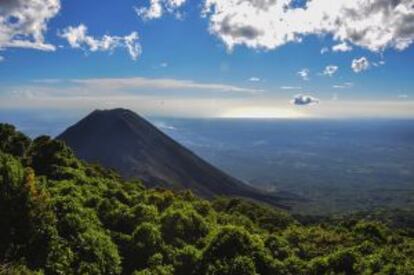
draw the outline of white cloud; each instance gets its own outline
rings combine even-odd
[[[303,80],[307,81],[311,78],[309,78],[310,70],[305,68],[303,69],[298,72],[297,71],[297,75],[299,75]]]
[[[116,48],[122,47],[126,48],[130,55],[133,60],[137,60],[141,53],[141,47],[138,41],[139,37],[137,32],[133,32],[129,35],[121,37],[122,36],[115,36],[105,35],[100,38],[95,38],[92,36],[88,35],[88,29],[85,25],[81,24],[79,26],[75,27],[70,26],[66,28],[59,34],[61,37],[66,39],[69,44],[72,48],[77,48],[82,49],[87,52],[89,51],[93,52],[100,51],[112,51]]]
[[[77,79],[71,80],[71,82],[77,84],[90,88],[96,88],[104,90],[108,90],[145,89],[174,90],[200,90],[226,92],[255,93],[260,93],[264,90],[246,88],[232,85],[213,83],[202,83],[189,80],[182,80],[163,78],[157,78],[132,77],[130,78],[104,78],[82,79]]]
[[[329,65],[327,66],[326,66],[323,72],[323,75],[325,75],[330,77],[334,75],[337,71],[340,68],[337,66],[333,65]]]
[[[285,90],[300,90],[303,88],[299,86],[281,86],[280,89]]]
[[[141,54],[142,52],[142,48],[139,42],[138,43],[139,37],[139,36],[137,32],[132,32],[131,34],[123,37],[119,37],[119,39],[124,41],[124,45],[125,45],[128,51],[128,52],[133,60],[137,60]]]
[[[260,78],[256,77],[250,77],[249,80],[251,82],[259,82],[262,80]]]
[[[4,57],[2,56],[0,56],[0,62],[4,61]]]
[[[345,89],[353,87],[355,85],[351,82],[346,82],[342,84],[339,84],[333,85],[333,88],[338,89]]]
[[[55,46],[51,44],[46,43],[44,36],[47,30],[47,25],[48,21],[57,15],[61,7],[60,0],[38,0],[34,1],[22,0],[2,0],[0,3],[0,48],[28,48],[47,51],[51,51],[55,50]]]
[[[296,95],[291,102],[292,104],[302,106],[312,105],[317,104],[319,103],[319,99],[313,97],[309,95],[305,95],[299,94],[300,95]]]
[[[58,84],[63,82],[63,80],[62,79],[52,78],[46,78],[42,79],[36,79],[32,81],[33,83],[46,84]]]
[[[399,97],[397,98],[402,99],[407,99],[410,97],[406,94],[401,94],[397,96]]]
[[[239,86],[216,83],[201,83],[197,81],[170,79],[137,78],[111,78],[89,79],[43,79],[27,84],[0,87],[0,110],[26,108],[47,110],[54,109],[89,109],[122,107],[134,109],[143,114],[161,116],[169,116],[206,117],[216,116],[240,104],[249,105],[261,95],[257,95],[263,90],[245,88]],[[59,85],[50,85],[54,83],[59,83]],[[264,101],[270,105],[269,100]]]
[[[327,99],[316,108],[300,108],[292,104],[286,104],[289,100],[288,95],[281,96],[275,94],[263,97],[257,96],[229,96],[225,94],[210,94],[204,97],[200,97],[200,90],[183,94],[178,94],[168,90],[163,93],[140,93],[138,89],[128,92],[117,89],[109,90],[103,90],[99,87],[82,85],[66,86],[36,85],[0,87],[0,109],[4,111],[28,108],[32,110],[41,110],[49,113],[55,110],[69,110],[86,112],[98,108],[111,108],[120,107],[129,108],[147,116],[192,117],[281,117],[351,118],[372,117],[395,118],[414,118],[414,101],[395,98],[395,100],[382,100],[378,98],[371,100],[344,100],[336,101]],[[65,80],[65,83],[70,83],[70,80]]]
[[[163,8],[160,0],[150,0],[150,6],[148,7],[135,7],[135,12],[136,10],[137,15],[143,18],[148,20],[151,19],[160,18],[162,15]]]
[[[174,130],[174,131],[178,129],[174,126],[167,123],[163,121],[155,121],[153,122],[156,127],[163,130]]]
[[[349,43],[343,42],[333,46],[332,49],[333,52],[347,52],[352,51],[353,47],[347,44]]]
[[[370,66],[370,64],[369,60],[365,57],[362,57],[358,59],[353,59],[351,66],[351,67],[355,73],[360,73],[360,72],[368,70]]]
[[[333,39],[341,43],[347,42],[377,52],[389,48],[400,50],[407,48],[414,41],[414,12],[412,0],[336,0],[333,4],[332,0],[316,0],[308,1],[302,6],[298,7],[294,5],[295,0],[206,0],[204,7],[203,15],[208,18],[210,32],[219,37],[230,50],[239,45],[244,45],[251,48],[274,49],[290,42],[300,42],[304,36],[326,34],[332,35]]]
[[[381,60],[377,62],[372,62],[372,65],[375,67],[379,67],[385,65],[385,61],[383,60]]]
[[[141,7],[136,7],[134,8],[137,15],[145,20],[157,19],[163,16],[164,13],[175,13],[175,14],[179,19],[181,16],[181,14],[176,12],[178,8],[185,4],[186,0],[149,0],[149,6],[147,7],[139,6]]]
[[[320,52],[322,55],[329,52],[329,48],[327,47],[323,47],[320,51]]]
[[[116,95],[146,94],[149,92],[152,94],[172,95],[177,93],[181,95],[185,91],[205,93],[215,92],[245,95],[260,94],[265,91],[261,89],[246,88],[240,86],[217,83],[206,83],[189,80],[185,80],[166,78],[128,77],[130,78],[98,78],[76,79],[62,79],[54,78],[38,79],[32,80],[33,85],[21,86],[17,89],[12,88],[8,88],[8,90],[18,90],[25,95],[29,94],[35,96],[42,96],[45,94],[56,94],[67,97],[76,96],[88,96],[93,95],[102,97]],[[56,92],[55,87],[62,87],[62,91]],[[15,93],[9,93],[6,89],[4,95],[14,95]],[[0,86],[0,97],[2,91]],[[188,95],[192,93],[184,93]]]
[[[162,62],[160,65],[161,68],[166,68],[170,65],[166,62]]]

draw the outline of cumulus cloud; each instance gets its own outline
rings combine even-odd
[[[47,22],[57,15],[61,7],[60,0],[51,0],[33,1],[21,0],[2,0],[0,3],[0,48],[28,48],[49,51],[55,50],[55,46],[46,42],[44,36],[47,30]]]
[[[311,78],[309,78],[310,70],[305,68],[297,72],[297,75],[300,76],[303,80],[307,81]]]
[[[149,0],[149,6],[145,7],[142,6],[134,8],[137,15],[145,20],[157,19],[161,17],[164,13],[175,13],[177,17],[181,17],[180,13],[176,12],[178,8],[185,4],[186,0]]]
[[[300,95],[296,95],[291,102],[292,102],[292,104],[300,106],[304,106],[317,104],[319,103],[319,99],[313,97],[309,95],[298,94]]]
[[[327,66],[326,66],[322,74],[330,77],[334,75],[337,71],[340,68],[337,66],[333,65],[329,65]]]
[[[356,73],[360,73],[360,72],[368,70],[370,66],[370,62],[369,61],[366,57],[362,57],[358,59],[353,59],[351,66],[352,70]]]
[[[137,15],[145,19],[152,19],[159,18],[162,16],[162,12],[163,8],[160,0],[151,0],[150,3],[149,7],[135,7],[135,12],[136,10]]]
[[[138,41],[139,37],[137,32],[133,32],[126,36],[115,36],[105,35],[100,38],[95,38],[92,36],[88,35],[88,30],[86,26],[82,24],[78,25],[80,26],[74,27],[70,26],[64,29],[59,35],[63,38],[65,38],[71,47],[81,49],[87,52],[106,51],[112,51],[116,48],[122,47],[127,49],[128,52],[133,60],[137,60],[141,53],[141,47]]]
[[[353,47],[347,44],[349,43],[343,42],[333,46],[332,49],[333,52],[347,52],[352,51]]]
[[[331,0],[317,0],[307,1],[302,5],[294,5],[295,0],[205,0],[203,15],[208,18],[210,32],[220,38],[230,50],[237,45],[244,45],[251,48],[274,49],[290,42],[300,42],[307,35],[329,34],[340,43],[346,42],[377,52],[389,48],[400,50],[406,49],[414,40],[414,10],[412,0],[336,0],[334,4]],[[340,44],[337,49],[345,49],[345,44]]]

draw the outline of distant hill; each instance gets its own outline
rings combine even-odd
[[[142,180],[149,186],[160,186],[175,189],[190,189],[195,193],[207,198],[221,195],[243,197],[249,198],[278,206],[284,206],[281,197],[255,189],[228,175],[205,161],[186,148],[175,141],[159,130],[146,120],[130,110],[122,109],[115,109],[111,110],[96,110],[74,125],[70,127],[56,138],[65,142],[75,153],[79,158],[89,162],[97,162],[106,167],[115,169],[126,179],[138,178]]]

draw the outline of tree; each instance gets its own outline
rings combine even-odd
[[[222,260],[218,260],[213,263],[209,265],[205,273],[209,275],[254,275],[258,274],[256,271],[254,261],[250,257],[244,256],[237,256],[237,257],[229,259]]]
[[[211,265],[216,266],[216,268],[222,264],[228,265],[238,257],[240,256],[249,257],[254,263],[256,268],[257,267],[263,268],[262,264],[266,261],[263,258],[264,250],[264,246],[261,241],[242,228],[233,226],[225,226],[218,230],[217,232],[208,244],[204,251],[202,260],[203,262],[203,268],[206,272],[212,268]],[[248,266],[245,258],[242,258],[244,263]]]
[[[20,132],[15,130],[17,129],[14,126],[9,124],[0,124],[0,151],[10,154],[16,157],[23,157],[25,153],[31,142],[30,139]]]
[[[24,259],[28,267],[32,269],[38,269],[46,266],[47,260],[54,241],[58,239],[58,234],[56,226],[57,221],[50,202],[49,195],[45,189],[40,184],[36,178],[33,170],[29,168],[23,169],[22,165],[15,158],[0,153],[0,218],[2,222],[0,229],[0,260],[8,261],[13,259],[17,260]]]
[[[367,221],[359,221],[355,226],[355,233],[359,235],[364,239],[369,239],[377,243],[385,242],[386,240],[386,235],[384,226],[377,222]]]
[[[289,244],[287,240],[280,236],[274,235],[276,234],[271,234],[266,238],[265,245],[271,252],[273,257],[280,260],[283,260],[290,256],[291,252],[291,249],[289,248]]]
[[[62,167],[80,168],[79,161],[74,157],[73,153],[62,141],[54,140],[47,136],[42,136],[35,139],[32,143],[27,153],[27,164],[33,168],[38,175],[43,175],[47,176],[52,179],[62,179],[64,175],[61,173],[57,172],[63,172],[57,168]]]
[[[132,235],[131,242],[132,250],[133,254],[129,256],[132,258],[126,259],[132,267],[128,267],[132,270],[148,267],[148,262],[151,257],[155,254],[161,252],[162,244],[162,239],[160,231],[154,224],[150,223],[142,223],[135,229]]]
[[[180,208],[171,207],[161,216],[161,229],[163,237],[167,243],[175,245],[182,246],[186,244],[194,244],[200,239],[207,235],[209,230],[208,225],[204,220],[195,210],[190,207],[186,207]]]
[[[174,254],[173,259],[173,265],[175,269],[176,274],[185,274],[189,275],[194,274],[198,274],[199,262],[200,264],[201,257],[201,253],[198,249],[191,245],[187,245],[182,248],[177,250]]]

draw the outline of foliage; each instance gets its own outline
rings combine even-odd
[[[236,275],[251,274],[411,274],[414,269],[413,217],[402,210],[396,211],[397,216],[369,213],[340,217],[321,218],[315,217],[299,217],[300,221],[284,211],[261,204],[236,198],[219,198],[213,201],[208,201],[198,198],[188,191],[176,192],[160,189],[147,189],[139,182],[125,182],[116,173],[93,164],[88,164],[76,159],[71,150],[61,142],[43,136],[32,141],[9,125],[0,125],[0,274],[232,274]]]

